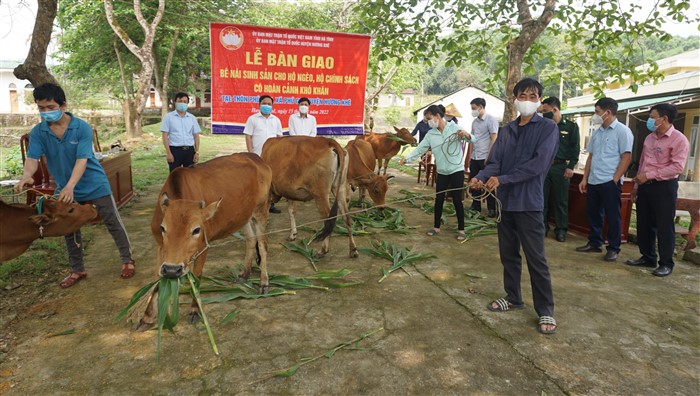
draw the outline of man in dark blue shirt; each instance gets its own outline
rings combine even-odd
[[[431,128],[428,124],[428,119],[426,114],[424,110],[423,117],[423,119],[417,123],[414,129],[411,133],[412,136],[415,136],[418,132],[419,136],[419,141],[423,141],[423,139]]]
[[[506,297],[491,302],[487,308],[492,311],[501,312],[524,307],[520,284],[522,263],[520,253],[521,244],[526,257],[532,288],[534,306],[539,318],[538,331],[545,334],[553,334],[557,327],[554,318],[554,302],[549,270],[544,251],[544,235],[543,210],[544,204],[543,187],[544,179],[558,148],[559,136],[557,125],[551,120],[539,116],[535,113],[540,104],[543,88],[539,82],[527,77],[516,84],[513,91],[515,106],[520,114],[518,118],[502,127],[484,168],[470,182],[471,188],[493,191],[498,187],[498,197],[502,203],[501,220],[498,225],[499,251],[504,270],[504,286]]]

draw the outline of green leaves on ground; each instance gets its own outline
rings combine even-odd
[[[319,254],[316,250],[310,247],[310,245],[314,238],[311,237],[309,238],[302,239],[296,242],[289,242],[283,243],[283,246],[289,250],[300,254],[309,260],[314,270],[314,271],[318,271],[316,263],[320,261]]]
[[[388,243],[385,241],[373,241],[371,244],[371,248],[360,248],[359,250],[364,253],[370,254],[376,257],[383,258],[392,262],[392,265],[387,269],[381,268],[382,277],[378,280],[378,284],[382,282],[393,272],[399,269],[406,270],[402,267],[406,265],[413,264],[418,261],[437,257],[431,254],[417,253],[411,253],[409,248],[400,248],[392,243]]]
[[[294,376],[302,366],[309,364],[323,358],[331,359],[338,351],[345,349],[348,350],[363,350],[359,347],[359,343],[365,339],[385,329],[382,327],[367,333],[363,334],[352,340],[340,343],[324,353],[311,357],[302,357],[299,362],[283,370],[267,375],[251,384],[259,383],[275,377],[284,377],[286,378]]]

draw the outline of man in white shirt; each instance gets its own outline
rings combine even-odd
[[[317,126],[315,117],[309,113],[310,101],[307,97],[303,97],[298,100],[299,111],[292,114],[289,119],[289,136],[317,136]]]
[[[171,172],[180,166],[189,167],[198,162],[199,138],[199,134],[201,130],[195,116],[187,112],[189,101],[189,97],[186,93],[180,92],[175,95],[175,110],[166,114],[162,121],[161,129],[163,142],[165,147],[167,161]]]
[[[280,119],[272,114],[273,98],[268,95],[261,95],[259,100],[260,112],[250,116],[247,121],[243,132],[245,136],[247,151],[250,153],[254,153],[260,156],[262,152],[263,144],[270,138],[283,135],[281,123]],[[274,206],[274,204],[270,206],[270,213],[280,213],[281,211]]]

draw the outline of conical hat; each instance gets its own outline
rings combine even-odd
[[[445,114],[449,116],[458,117],[462,117],[462,116],[459,112],[456,107],[453,103],[451,103],[446,106],[445,107]]]

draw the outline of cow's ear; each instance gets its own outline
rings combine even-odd
[[[39,226],[44,226],[52,223],[56,221],[55,217],[51,215],[45,214],[42,214],[38,215],[33,215],[29,217],[29,220],[35,224]]]
[[[387,181],[392,179],[396,176],[390,175],[389,175],[385,176],[385,177]]]
[[[161,194],[160,201],[160,205],[162,210],[166,210],[165,209],[169,204],[169,198],[166,192],[164,192]]]
[[[223,198],[220,198],[219,200],[203,208],[205,217],[205,221],[211,219],[215,214]],[[204,201],[201,202],[204,203]]]
[[[396,126],[393,126],[394,129],[397,133],[400,132],[400,128],[399,130]]]

